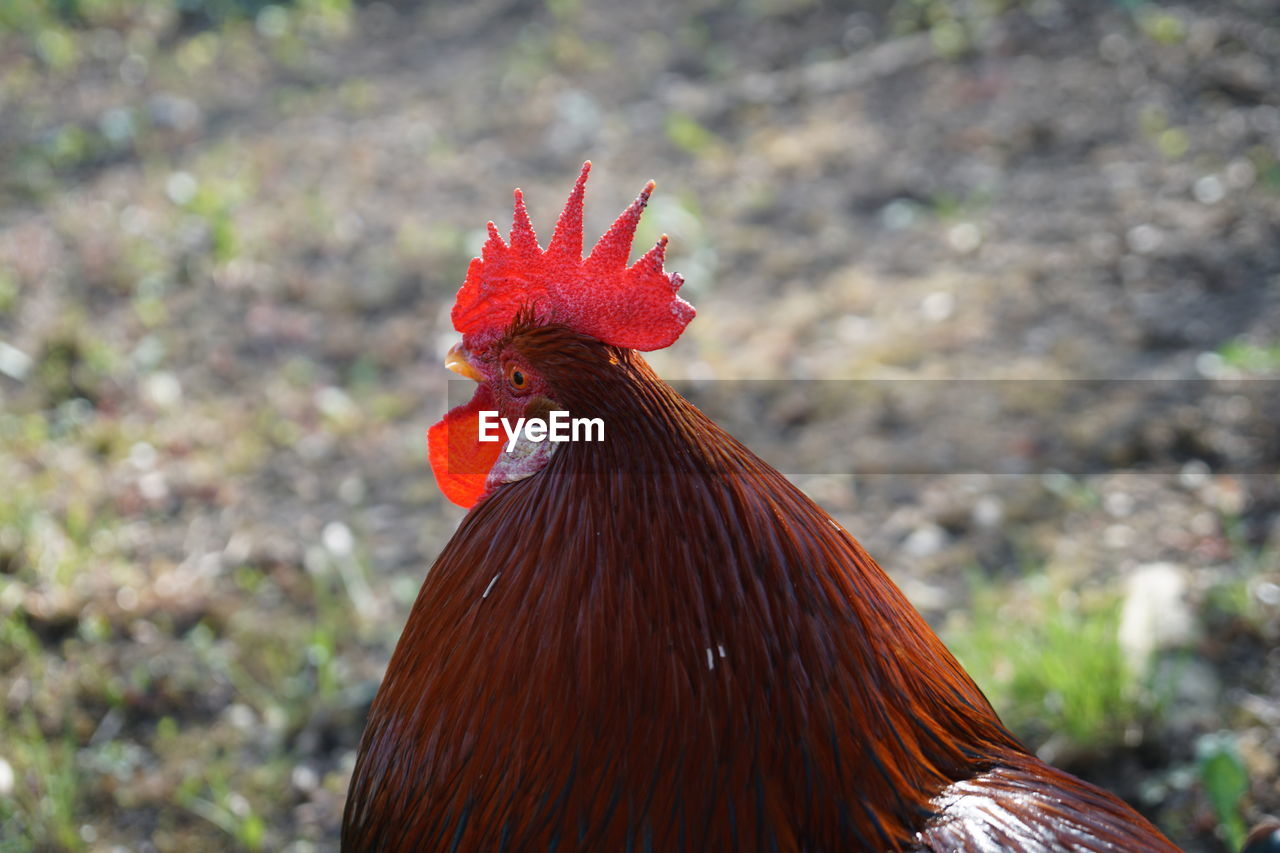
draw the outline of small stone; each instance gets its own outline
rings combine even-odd
[[[945,531],[939,526],[935,524],[927,524],[915,529],[904,541],[902,547],[905,552],[914,557],[927,557],[935,554],[942,550],[946,542],[947,536]]]
[[[1257,175],[1256,168],[1249,160],[1242,158],[1230,162],[1225,171],[1225,177],[1228,185],[1236,189],[1246,189],[1254,184]]]
[[[895,199],[882,208],[879,215],[883,226],[889,230],[901,230],[912,226],[919,216],[920,206],[916,203],[907,199]]]
[[[258,723],[258,716],[251,707],[242,703],[235,703],[226,708],[225,715],[228,723],[237,729],[246,732],[255,728]]]
[[[971,518],[975,525],[986,528],[997,527],[1004,519],[1004,506],[1002,501],[993,495],[984,495],[975,504],[971,513]]]
[[[317,408],[327,417],[337,420],[345,419],[355,414],[358,410],[355,404],[347,393],[339,387],[328,386],[320,389],[316,392],[314,397]]]
[[[1197,180],[1193,186],[1192,193],[1197,201],[1206,205],[1212,205],[1222,201],[1225,196],[1225,188],[1221,180],[1216,175],[1207,175]]]
[[[288,34],[290,24],[288,11],[279,5],[271,4],[263,7],[258,13],[255,20],[255,28],[259,34],[268,39],[278,39]]]
[[[968,222],[962,222],[951,227],[947,233],[948,242],[954,250],[963,254],[969,254],[979,248],[982,242],[982,235],[980,230],[975,224]]]
[[[128,611],[132,611],[138,607],[139,599],[138,592],[131,587],[125,586],[118,589],[115,597],[117,605],[123,610]]]
[[[1190,490],[1195,490],[1203,487],[1208,484],[1211,478],[1211,470],[1208,464],[1202,460],[1192,459],[1184,464],[1179,473],[1179,481],[1183,488]]]
[[[869,318],[858,315],[843,315],[836,322],[836,335],[844,343],[851,344],[860,343],[870,338],[874,330],[874,325]]]
[[[938,291],[928,295],[922,300],[920,308],[923,316],[931,322],[941,322],[949,318],[954,310],[955,299],[953,294],[943,291]]]
[[[336,556],[346,556],[352,553],[354,546],[354,537],[349,527],[340,521],[327,523],[322,532],[322,542],[328,551]]]
[[[1280,584],[1269,582],[1263,582],[1258,584],[1254,591],[1255,597],[1262,603],[1268,606],[1275,606],[1280,605]]]
[[[184,171],[171,173],[166,181],[166,194],[173,203],[183,207],[194,199],[198,190],[198,184],[194,176]]]
[[[0,372],[14,380],[21,381],[27,376],[33,364],[32,358],[25,353],[10,344],[0,341]]]
[[[1129,246],[1133,251],[1139,254],[1149,254],[1157,250],[1164,243],[1164,234],[1162,230],[1152,224],[1141,224],[1127,231],[1126,239]]]
[[[131,111],[121,107],[115,107],[105,111],[99,119],[98,126],[100,133],[113,145],[122,146],[131,142],[136,134],[136,127]]]
[[[147,377],[144,381],[144,392],[147,398],[158,408],[167,410],[175,407],[182,401],[182,387],[178,379],[173,373],[166,371],[157,371]]]
[[[237,792],[231,792],[225,797],[225,802],[229,810],[236,816],[242,818],[248,817],[252,812],[252,807],[248,800],[244,795]]]
[[[139,478],[138,485],[140,494],[147,500],[154,503],[162,501],[169,496],[169,488],[164,474],[159,471],[150,471]]]
[[[1132,672],[1139,674],[1146,672],[1156,651],[1185,646],[1194,639],[1196,632],[1195,618],[1187,599],[1188,586],[1184,571],[1171,563],[1151,563],[1138,566],[1128,577],[1117,638]]]
[[[901,588],[903,592],[914,606],[921,611],[942,610],[950,604],[950,600],[945,589],[933,584],[929,584],[918,580],[904,579]]]
[[[1221,355],[1215,352],[1202,352],[1196,356],[1195,365],[1196,370],[1202,377],[1213,379],[1222,377],[1227,371],[1227,366]]]
[[[308,765],[300,764],[294,767],[291,776],[291,780],[295,788],[300,791],[308,793],[315,790],[319,784],[319,777],[316,771]]]
[[[1132,513],[1134,506],[1134,499],[1128,493],[1115,491],[1107,493],[1103,500],[1103,505],[1108,514],[1117,518],[1127,517]]]

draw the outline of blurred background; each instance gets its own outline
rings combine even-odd
[[[445,407],[448,308],[489,219],[509,223],[511,188],[522,185],[545,237],[584,158],[594,159],[586,230],[597,235],[651,176],[660,182],[636,245],[670,232],[670,262],[701,314],[678,344],[650,359],[670,379],[1124,379],[1266,383],[1280,378],[1280,5],[1272,0],[1168,3],[1139,0],[693,0],[480,0],[465,4],[320,0],[4,0],[0,15],[0,851],[332,850],[363,718],[417,588],[462,513],[442,500],[425,461],[425,432]],[[1011,727],[1044,757],[1125,796],[1189,851],[1236,850],[1247,824],[1280,812],[1280,438],[1257,409],[1271,385],[1154,414],[1140,394],[1108,396],[1104,405],[1043,392],[1025,398],[1021,415],[1070,436],[1079,470],[927,472],[847,475],[843,460],[891,451],[899,434],[939,448],[984,426],[935,409],[881,407],[843,430],[816,429],[823,401],[802,392],[762,406],[760,439],[841,462],[794,477],[885,565],[970,669]]]

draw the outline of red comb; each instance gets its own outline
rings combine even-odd
[[[651,181],[583,260],[583,198],[591,163],[586,161],[558,221],[546,251],[539,246],[520,189],[515,190],[514,219],[508,243],[503,242],[493,222],[488,223],[489,237],[479,258],[473,258],[451,314],[455,328],[465,336],[500,333],[523,307],[531,306],[539,320],[562,323],[614,346],[649,351],[673,344],[696,313],[691,305],[676,294],[683,281],[678,273],[665,274],[662,267],[667,239],[664,235],[652,249],[628,268],[627,263],[636,226],[655,184]]]

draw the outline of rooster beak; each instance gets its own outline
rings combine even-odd
[[[460,341],[449,350],[444,361],[445,368],[478,383],[485,377],[468,361],[468,353]]]

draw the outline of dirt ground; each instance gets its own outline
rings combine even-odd
[[[1280,4],[920,0],[583,3],[575,0],[357,4],[313,0],[210,26],[163,3],[126,5],[53,34],[0,36],[0,850],[334,850],[345,790],[367,707],[423,575],[463,514],[440,497],[425,460],[425,432],[445,408],[451,300],[491,218],[505,228],[515,185],[546,236],[583,159],[593,160],[586,231],[599,234],[650,177],[659,183],[636,246],[670,233],[669,262],[700,314],[677,345],[649,359],[818,500],[867,546],[952,644],[1014,729],[1045,757],[1128,798],[1188,851],[1228,851],[1241,828],[1280,811],[1280,282]]]

